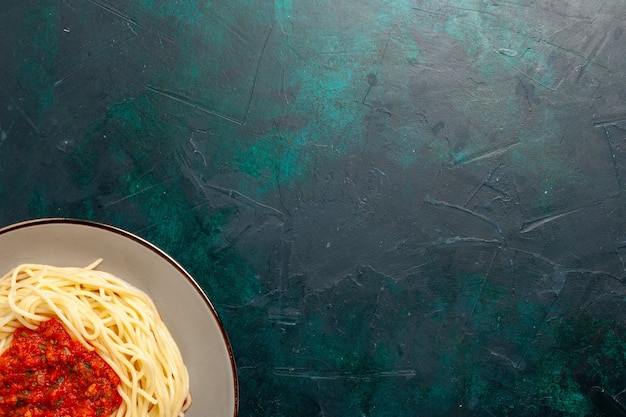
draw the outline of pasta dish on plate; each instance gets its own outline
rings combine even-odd
[[[182,417],[191,404],[188,372],[179,349],[149,296],[116,276],[96,269],[101,259],[86,267],[62,267],[34,264],[23,264],[10,271],[0,279],[0,415],[31,417],[81,416],[126,417]]]

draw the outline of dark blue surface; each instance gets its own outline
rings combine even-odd
[[[598,386],[615,396],[625,387],[626,156],[625,5],[615,0],[599,3],[572,1],[272,1],[43,0],[0,3],[0,224],[47,216],[81,217],[106,222],[138,234],[165,249],[197,278],[225,321],[239,368],[242,416],[600,416],[603,412],[592,399],[592,387]]]

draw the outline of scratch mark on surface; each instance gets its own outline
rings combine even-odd
[[[471,88],[463,88],[463,90],[462,91],[470,97],[472,99],[467,101],[469,102],[488,103],[492,102],[492,98],[488,96],[482,95],[477,93]]]
[[[438,73],[444,73],[446,69],[441,69],[421,63],[417,62],[410,62],[407,64],[413,67],[421,69],[425,71],[430,71]],[[485,101],[488,99],[483,99],[481,100]],[[476,99],[479,96],[475,96]]]
[[[126,14],[120,11],[110,4],[102,0],[88,0],[89,2],[111,14],[127,22],[128,27],[132,32],[136,34],[130,25],[136,26],[138,28],[144,31],[154,35],[158,35],[160,38],[163,37],[171,42],[175,42],[174,39],[137,22],[133,18]]]
[[[516,355],[507,353],[503,348],[496,347],[492,348],[483,348],[489,352],[489,354],[504,362],[508,364],[517,370],[522,371],[526,368],[526,362],[523,357],[520,357]]]
[[[559,289],[559,292],[551,291],[554,295],[553,299],[543,315],[540,321],[534,326],[533,326],[536,330],[533,339],[536,339],[537,336],[541,334],[541,329],[545,323],[549,323],[551,321],[556,317],[551,314],[554,309],[559,298],[561,293]],[[566,276],[569,271],[561,269],[560,265],[554,263],[555,272],[557,272],[565,278],[562,279],[566,280]],[[522,360],[527,356],[533,344],[532,342],[527,344],[525,349],[521,356]]]
[[[103,206],[103,208],[109,208],[114,205],[118,204],[124,201],[132,198],[143,193],[162,185],[165,183],[171,181],[168,179],[151,185],[133,193],[127,195],[111,202],[110,202]]]
[[[547,215],[538,219],[523,222],[521,228],[520,233],[527,233],[533,230],[543,226],[548,223],[571,215],[580,211],[586,208],[590,207],[590,205],[580,207],[556,214]]]
[[[592,126],[595,127],[608,127],[613,126],[618,123],[625,122],[626,122],[626,115],[617,115],[613,116],[606,116],[599,118],[592,122]]]
[[[563,81],[564,80],[560,80],[556,87],[551,87],[534,78],[517,67],[513,67],[515,71],[516,71],[521,75],[527,78],[537,84],[553,92],[557,90],[560,86]]]
[[[34,122],[26,113],[21,106],[18,105],[11,99],[14,105],[18,110],[23,117],[38,135],[39,134],[41,133],[40,130]]]
[[[610,68],[598,62],[591,60],[592,56],[587,57],[583,53],[563,46],[553,42],[546,39],[541,39],[541,42],[552,47],[559,49],[565,52],[570,53],[583,59],[589,64],[593,64],[607,70]]]
[[[236,190],[223,187],[206,183],[205,186],[226,195],[230,197],[238,200],[240,199],[246,201],[249,205],[261,207],[270,210],[281,217],[285,216],[283,212],[275,208],[257,201],[246,195]]]
[[[209,109],[196,103],[192,99],[173,92],[148,85],[145,88],[149,91],[191,107],[198,110],[243,127],[247,123],[247,119],[249,114],[257,84],[261,63],[272,32],[274,27],[274,23],[272,23],[263,42],[257,63],[249,96],[244,114],[241,120],[227,115],[217,111]],[[91,1],[98,1],[96,0],[88,0]]]
[[[61,78],[54,83],[54,88],[61,86],[66,81],[73,76],[84,69],[88,63],[101,56],[102,56],[111,49],[117,48],[121,45],[134,38],[134,36],[130,36],[120,41],[113,43],[109,46],[98,51],[92,54],[90,57],[75,65],[71,71]]]
[[[483,291],[485,284],[489,277],[496,258],[497,258],[498,252],[499,251],[495,250],[492,256],[491,260],[482,280],[475,298],[471,311],[467,320],[465,324],[465,328],[468,328],[470,323],[472,321],[479,303],[481,295]]]
[[[472,12],[474,13],[487,15],[495,18],[499,20],[503,19],[499,16],[493,13],[489,12],[485,10],[476,9],[463,7],[452,5],[451,6],[452,8],[458,10],[468,12]]]
[[[496,157],[501,155],[505,153],[512,148],[519,145],[519,142],[515,142],[499,148],[470,156],[466,159],[460,159],[462,160],[452,162],[452,167],[460,166],[479,161],[485,159]]]
[[[242,120],[241,124],[242,126],[246,124],[256,89],[257,82],[262,60],[265,54],[265,51],[269,41],[272,32],[274,28],[275,22],[272,22],[267,31],[267,34],[262,45],[260,53],[257,61],[250,93],[246,107],[245,113]]]
[[[277,376],[296,378],[301,378],[315,380],[338,380],[361,381],[369,381],[373,379],[390,378],[395,378],[399,377],[409,379],[415,377],[418,373],[413,369],[404,369],[388,371],[378,371],[366,372],[358,374],[343,372],[323,371],[284,367],[275,367],[273,373]]]
[[[472,12],[490,16],[502,22],[507,22],[506,26],[501,24],[501,29],[504,29],[533,41],[541,43],[575,55],[586,62],[578,69],[583,69],[592,64],[600,67],[606,70],[609,70],[608,66],[593,60],[599,50],[604,46],[605,42],[599,44],[589,56],[579,51],[565,47],[554,42],[548,39],[574,25],[568,25],[545,37],[543,37],[539,34],[526,31],[519,28],[509,28],[511,22],[504,17],[486,10],[482,10],[474,8],[463,7],[452,5],[448,5],[449,8],[465,12]],[[455,16],[443,8],[435,9],[426,9],[417,7],[410,8],[416,12],[451,18],[469,25],[476,25],[472,22],[460,18],[463,16],[459,13]],[[551,87],[533,78],[519,69],[515,68],[521,74],[545,88],[555,92],[560,86],[564,82],[565,78],[561,79],[555,87]],[[569,18],[589,22],[589,16],[565,15]],[[605,41],[607,37],[605,34]]]
[[[533,105],[531,104],[535,103],[538,104],[538,100],[534,95],[534,90],[531,91],[527,85],[522,79],[521,77],[517,76],[518,80],[518,84],[521,88],[523,90],[527,105],[529,110],[532,109]]]
[[[492,219],[486,216],[471,210],[465,207],[434,199],[427,195],[424,201],[434,206],[438,206],[445,207],[460,211],[464,213],[468,214],[481,220],[492,226],[498,233],[501,239],[502,244],[506,247],[507,243],[506,239],[502,230],[498,223]]]
[[[287,88],[286,75],[285,64],[283,64],[281,70],[282,68],[282,74],[281,93],[282,97],[285,101],[286,104],[291,104],[289,98],[288,90]]]
[[[191,107],[200,111],[214,116],[238,125],[243,126],[244,122],[216,111],[214,111],[195,103],[192,99],[166,90],[164,90],[147,85],[145,88],[149,91],[178,102]]]
[[[487,15],[499,20],[503,20],[503,18],[493,13],[483,10],[456,6],[452,4],[447,4],[452,10],[448,11],[440,10],[427,9],[416,7],[412,7],[411,9],[417,12],[442,16],[458,19],[459,16],[463,16],[463,14],[457,13],[456,15],[450,12],[453,10],[455,10],[462,12],[471,12],[479,14]]]
[[[483,244],[490,245],[499,245],[502,243],[498,240],[494,239],[486,239],[475,237],[471,237],[453,236],[455,237],[444,238],[438,239],[434,241],[427,244],[429,246],[450,245],[468,243],[468,244],[473,243]]]
[[[267,205],[255,200],[236,190],[223,187],[216,185],[210,184],[200,180],[194,171],[185,166],[183,169],[184,173],[191,178],[200,189],[202,189],[206,187],[239,201],[242,200],[248,205],[254,207],[256,206],[264,208],[278,215],[279,217],[284,218],[285,216],[283,212],[271,206]]]
[[[138,36],[138,33],[135,31],[130,23],[131,22],[127,22],[127,26],[132,33],[136,36]]]
[[[287,309],[276,310],[272,310],[268,312],[268,319],[271,323],[280,325],[293,326],[297,325],[301,317],[301,313],[297,310],[292,308],[285,308]]]
[[[230,24],[226,23],[225,25],[228,31],[234,35],[241,43],[251,50],[253,49],[253,47],[250,43],[245,37],[240,30],[235,30]],[[227,21],[221,16],[219,17],[221,17],[223,21]]]
[[[412,10],[414,10],[418,12],[429,14],[432,14],[442,16],[447,16],[447,14],[441,11],[425,9],[417,7],[412,7]]]
[[[611,240],[613,247],[613,252],[620,265],[621,265],[622,271],[626,272],[626,265],[622,257],[619,252],[625,248],[626,244],[622,241],[620,242],[616,237],[612,228],[609,221],[611,214],[606,211],[604,204],[600,204],[600,207],[603,213],[603,216],[606,223],[606,228]]]
[[[143,233],[154,228],[158,226],[166,223],[183,215],[187,213],[192,212],[200,207],[210,204],[208,202],[204,202],[190,207],[189,208],[176,213],[166,217],[159,219],[159,221],[154,222],[138,230],[138,233]]]
[[[18,105],[11,95],[6,92],[3,88],[0,88],[0,93],[4,94],[9,99],[12,104],[18,111],[22,116],[24,119],[32,128],[37,134],[41,134],[40,130],[39,129],[32,119],[28,116],[21,106]]]
[[[202,158],[203,164],[206,168],[207,164],[207,160],[203,153],[201,151],[197,143],[194,141],[193,137],[193,133],[192,131],[192,135],[189,140],[189,143],[192,148],[193,153],[200,156]]]
[[[585,58],[585,62],[579,69],[578,77],[577,78],[577,82],[579,82],[585,72],[587,68],[593,61],[598,52],[603,49],[609,36],[605,33],[602,39],[594,48],[591,52],[589,56]]]
[[[502,164],[500,162],[498,165],[489,172],[486,178],[474,191],[468,198],[464,204],[463,205],[465,208],[482,187],[486,185],[488,183],[495,172]]]
[[[609,272],[601,270],[596,270],[580,268],[567,268],[563,265],[550,259],[543,255],[538,253],[514,247],[510,247],[509,249],[515,252],[524,254],[530,256],[548,264],[555,268],[559,268],[562,273],[575,273],[595,275],[602,275],[610,278],[616,281],[621,284],[626,285],[626,282],[621,278]]]
[[[611,140],[610,134],[607,126],[604,126],[604,131],[608,146],[610,151],[614,170],[617,182],[620,190],[625,188],[624,187],[619,171],[616,156],[615,150]]]
[[[391,36],[391,32],[389,32],[378,64],[376,70],[373,74],[373,77],[370,79],[368,79],[368,88],[363,98],[362,103],[367,105],[366,100],[373,86],[375,86],[377,82],[377,77],[383,62],[388,49],[389,41]]]
[[[111,5],[103,1],[99,0],[87,0],[91,3],[116,16],[130,24],[134,25],[141,29],[146,29],[128,15],[118,10]]]

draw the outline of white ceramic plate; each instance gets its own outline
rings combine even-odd
[[[236,370],[230,345],[225,330],[212,304],[192,277],[180,265],[164,252],[146,241],[126,231],[111,226],[82,220],[53,218],[34,220],[16,224],[0,229],[0,276],[22,263],[39,263],[60,266],[85,266],[100,258],[104,259],[98,268],[114,274],[147,293],[152,298],[181,351],[190,375],[190,384],[193,402],[185,417],[232,417],[238,414],[238,388]]]

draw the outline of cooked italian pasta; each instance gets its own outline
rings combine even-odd
[[[117,417],[162,417],[183,416],[191,401],[189,390],[189,377],[179,349],[161,318],[152,300],[143,292],[111,274],[96,269],[102,260],[98,260],[86,267],[62,267],[34,264],[23,264],[13,269],[0,279],[0,354],[9,347],[15,330],[24,327],[35,330],[42,322],[55,318],[61,322],[70,335],[88,349],[94,350],[107,362],[121,379],[118,391],[122,398],[121,406],[113,415]]]

